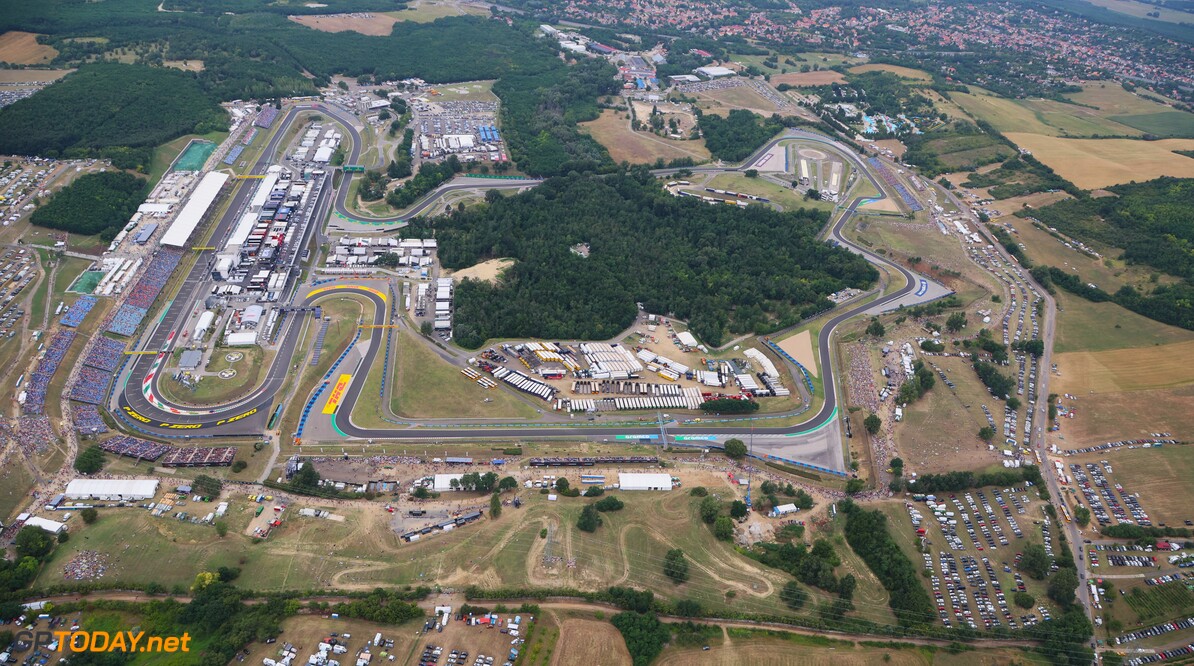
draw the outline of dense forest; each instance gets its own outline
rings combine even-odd
[[[0,0],[0,27],[48,33],[46,40],[60,50],[57,66],[112,55],[118,48],[151,66],[167,60],[203,60],[204,70],[195,74],[157,68],[155,85],[109,73],[98,100],[109,101],[111,123],[137,132],[109,132],[104,146],[140,146],[156,144],[195,129],[225,128],[228,122],[222,113],[216,123],[208,114],[216,101],[271,98],[313,92],[337,73],[377,81],[417,77],[437,83],[498,78],[493,90],[502,100],[502,121],[511,156],[523,170],[534,175],[554,175],[576,170],[612,169],[608,154],[595,140],[578,132],[575,123],[597,118],[596,98],[617,92],[613,68],[603,60],[584,59],[571,66],[558,59],[554,46],[533,36],[536,24],[508,24],[476,17],[451,17],[431,23],[398,22],[389,36],[368,36],[353,32],[326,33],[300,26],[258,0],[221,0],[215,3],[179,0],[174,3],[198,12],[157,12],[151,4],[134,0],[107,0],[103,3],[71,3],[60,0],[34,4]],[[79,88],[79,81],[60,91],[77,74],[22,103],[7,124],[0,122],[0,135],[14,140],[0,145],[7,152],[61,154],[78,143],[95,155],[87,141],[98,129],[81,107],[98,98]],[[147,151],[135,150],[121,159],[119,166],[132,168],[145,161]],[[400,3],[372,0],[352,10],[391,9]],[[34,116],[57,118],[53,127],[29,121]],[[250,13],[224,14],[224,7],[234,7]],[[102,37],[108,41],[80,40],[76,37]],[[113,147],[104,156],[121,157]],[[11,112],[0,112],[0,121]]]
[[[147,167],[152,147],[186,133],[203,133],[227,127],[227,114],[205,94],[193,76],[176,70],[137,65],[99,63],[81,67],[78,71],[33,96],[18,101],[0,111],[0,153],[57,157],[107,156],[122,168]],[[141,150],[114,150],[117,146]]]
[[[757,149],[784,129],[783,123],[776,117],[765,119],[749,111],[741,109],[733,109],[724,118],[714,114],[699,114],[698,120],[701,131],[704,137],[706,146],[715,158],[731,162],[737,162],[745,159]]]
[[[53,196],[32,213],[30,220],[35,225],[86,235],[102,233],[110,239],[127,223],[144,199],[149,186],[145,180],[127,173],[110,171],[83,175]]]
[[[827,217],[822,211],[802,210],[780,213],[759,205],[744,210],[668,196],[644,168],[605,177],[574,175],[549,180],[533,190],[445,217],[415,220],[403,235],[439,238],[443,266],[457,270],[491,258],[506,257],[517,259],[498,286],[466,279],[456,290],[456,339],[462,346],[475,348],[489,338],[527,337],[598,340],[613,337],[633,322],[640,302],[649,311],[688,320],[695,335],[708,344],[720,344],[730,334],[773,331],[831,306],[825,296],[847,286],[864,287],[876,280],[876,272],[860,257],[815,240]],[[579,242],[591,245],[587,259],[569,250]]]
[[[1024,217],[1035,217],[1047,226],[1084,241],[1094,241],[1124,249],[1123,259],[1130,262],[1147,265],[1169,274],[1194,280],[1194,180],[1165,177],[1156,180],[1107,187],[1117,197],[1083,197],[1062,201],[1042,208],[1018,213]]]

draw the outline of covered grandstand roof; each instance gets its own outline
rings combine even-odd
[[[226,173],[208,172],[192,192],[185,205],[161,239],[161,245],[181,248],[186,246],[187,241],[214,201],[220,190],[230,177]]]

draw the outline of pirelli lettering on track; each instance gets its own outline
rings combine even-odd
[[[197,429],[202,427],[202,424],[178,424],[162,422],[158,424],[158,427],[170,429]]]
[[[143,423],[150,423],[152,420],[140,414],[127,405],[126,404],[123,408],[126,413],[131,417]]]
[[[253,415],[259,411],[257,407],[246,412],[236,416],[221,420],[215,423],[216,426],[235,422]]]

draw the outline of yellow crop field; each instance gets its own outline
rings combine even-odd
[[[38,44],[36,34],[18,31],[10,31],[0,35],[0,61],[18,64],[46,64],[58,55],[58,51],[51,46]]]
[[[876,71],[883,71],[891,73],[903,78],[924,81],[931,81],[932,77],[926,72],[922,70],[887,64],[868,64],[852,67],[849,71],[853,73],[862,73]]]
[[[1194,382],[1194,340],[1165,345],[1091,352],[1071,352],[1058,354],[1055,359],[1063,376],[1056,383],[1059,390],[1076,394],[1103,393],[1170,387]]]
[[[1187,178],[1194,177],[1194,160],[1171,152],[1175,150],[1194,150],[1194,139],[1170,139],[1155,141],[1145,141],[1129,139],[1083,139],[1063,138],[1025,132],[1009,132],[1005,135],[1020,147],[1031,151],[1036,158],[1082,189],[1093,189],[1135,181],[1139,182],[1166,176]]]

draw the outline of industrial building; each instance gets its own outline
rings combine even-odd
[[[668,491],[672,490],[672,477],[666,473],[619,473],[619,489],[624,490],[651,490]]]
[[[188,240],[205,215],[223,187],[229,178],[228,174],[216,172],[208,172],[192,192],[186,204],[162,237],[161,242],[163,246],[182,248],[187,247]]]
[[[458,482],[462,479],[463,474],[434,474],[433,490],[437,492],[445,492],[453,489],[451,483],[454,480]]]
[[[153,479],[75,479],[68,483],[64,494],[67,500],[75,500],[133,501],[151,499],[156,495],[159,480]]]

